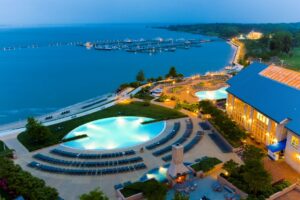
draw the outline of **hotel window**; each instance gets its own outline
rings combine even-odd
[[[291,145],[296,148],[298,148],[299,143],[299,139],[297,137],[293,136],[292,135],[291,141]]]
[[[269,119],[263,115],[261,113],[257,112],[257,119],[266,124],[270,123],[269,122]]]

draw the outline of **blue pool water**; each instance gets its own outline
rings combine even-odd
[[[223,87],[217,90],[211,91],[200,91],[195,93],[195,94],[199,99],[200,100],[216,100],[223,99],[227,98],[227,94],[226,89],[229,87]]]
[[[159,168],[155,168],[149,171],[140,178],[140,181],[145,181],[153,178],[160,182],[163,182],[167,181],[167,170],[170,165],[171,164],[166,164],[168,165],[160,166]]]
[[[164,76],[171,66],[176,66],[177,71],[187,76],[221,69],[229,64],[235,49],[222,40],[204,44],[199,48],[179,49],[174,52],[168,52],[151,55],[139,53],[135,54],[122,51],[98,51],[76,46],[47,46],[47,44],[55,42],[84,41],[119,39],[123,40],[127,38],[136,39],[152,39],[157,37],[168,38],[175,38],[213,39],[206,36],[150,28],[145,25],[108,25],[85,25],[58,27],[48,27],[0,29],[0,49],[9,46],[25,46],[34,44],[41,45],[41,48],[18,49],[11,51],[0,51],[0,64],[1,68],[0,79],[0,89],[1,93],[0,104],[0,124],[21,120],[31,116],[38,116],[102,94],[115,91],[119,85],[125,82],[134,81],[138,71],[144,70],[146,78]]]
[[[82,125],[76,128],[66,135],[65,139],[80,135],[86,134],[88,137],[64,143],[63,145],[72,148],[83,150],[107,150],[112,149],[125,148],[135,146],[148,141],[158,136],[165,129],[166,123],[165,121],[158,122],[146,124],[142,124],[142,122],[153,120],[150,118],[125,116],[127,117],[114,117],[102,119],[90,122]]]

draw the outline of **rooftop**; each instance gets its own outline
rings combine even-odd
[[[282,83],[295,88],[298,89],[300,89],[300,72],[295,71],[280,67],[276,66],[269,66],[269,67],[262,71],[260,74],[261,75],[271,79]]]
[[[269,66],[259,63],[253,63],[242,71],[237,75],[231,78],[227,83],[231,86],[226,90],[230,93],[253,107],[257,110],[278,123],[280,123],[289,118],[289,121],[285,127],[300,136],[300,89],[297,88],[297,81],[300,77],[300,73],[274,66]]]

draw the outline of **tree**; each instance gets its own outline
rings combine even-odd
[[[44,126],[36,120],[34,118],[30,117],[29,117],[27,121],[26,128],[26,132],[33,143],[43,143],[49,138],[51,134],[50,130],[46,127]]]
[[[143,70],[140,70],[137,75],[136,78],[137,81],[140,82],[144,82],[145,80],[145,76]]]
[[[236,174],[239,166],[238,163],[237,163],[231,159],[232,160],[230,160],[225,163],[224,164],[223,168],[230,174]]]
[[[263,192],[267,190],[271,187],[271,177],[269,173],[265,170],[261,162],[260,162],[253,160],[252,161],[248,161],[245,165],[245,170],[243,174],[243,176],[245,183],[247,183],[249,190],[255,195],[259,192]]]
[[[173,66],[169,69],[169,73],[165,76],[167,77],[171,77],[173,78],[177,77],[177,72],[175,67]]]
[[[97,188],[93,190],[86,194],[84,194],[80,196],[80,200],[108,200],[110,199],[106,196],[105,195],[100,189],[101,188]]]
[[[184,195],[178,192],[176,192],[173,200],[189,200],[189,196]]]
[[[270,50],[282,52],[287,53],[289,53],[292,47],[292,34],[289,32],[284,31],[280,31],[275,33],[274,33],[270,42]]]
[[[29,172],[23,171],[19,165],[15,165],[12,161],[4,157],[0,157],[0,176],[1,184],[5,186],[4,188],[7,188],[5,192],[9,194],[13,194],[14,198],[21,195],[26,199],[35,200],[53,200],[58,199],[58,194],[57,189],[46,186],[44,181],[33,176]]]
[[[245,163],[253,161],[261,162],[261,161],[264,156],[264,155],[263,151],[259,148],[256,147],[252,145],[247,145],[245,148],[244,152],[243,153],[243,159],[245,162]]]
[[[167,187],[163,184],[156,181],[148,181],[144,188],[143,189],[143,193],[147,199],[148,200],[165,200],[166,195],[167,191]]]

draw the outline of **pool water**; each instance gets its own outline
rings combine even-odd
[[[223,87],[217,90],[209,91],[200,91],[195,93],[195,94],[199,99],[200,100],[215,100],[226,99],[227,97],[227,93],[226,89],[229,87]]]
[[[166,182],[167,180],[167,171],[170,164],[166,164],[168,165],[161,166],[157,168],[155,168],[149,171],[140,178],[140,181],[145,181],[153,178],[160,182]]]
[[[106,150],[132,147],[141,144],[150,140],[156,137],[161,134],[164,130],[166,125],[166,121],[154,122],[155,123],[142,124],[142,122],[153,120],[152,118],[129,116],[125,116],[121,117],[114,117],[102,119],[90,122],[82,125],[76,128],[66,135],[64,138],[65,139],[71,138],[80,135],[86,134],[88,137],[67,142],[61,145],[81,150]]]

